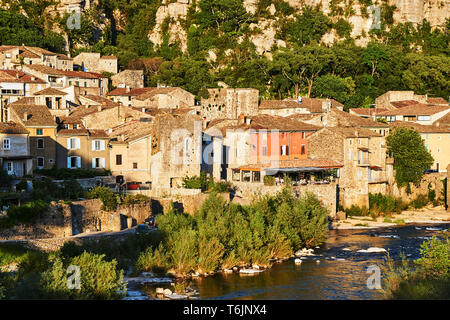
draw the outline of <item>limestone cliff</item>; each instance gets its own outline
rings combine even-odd
[[[351,36],[355,39],[357,44],[364,46],[369,40],[366,35],[373,25],[373,18],[367,5],[357,0],[283,0],[300,13],[305,6],[320,6],[325,14],[329,15],[333,21],[343,18],[352,24]],[[394,23],[410,22],[416,24],[425,20],[429,21],[432,27],[442,27],[450,16],[450,0],[374,0],[374,6],[379,7],[383,5],[395,6],[393,17]],[[149,32],[148,39],[156,45],[162,45],[165,30],[170,33],[169,43],[178,42],[184,52],[187,48],[187,31],[183,26],[182,21],[186,18],[189,9],[193,4],[193,0],[163,0],[156,13],[156,23],[153,29]],[[273,45],[284,46],[284,42],[276,38],[276,28],[274,23],[280,18],[273,3],[268,9],[271,17],[262,19],[251,25],[250,29],[257,28],[258,32],[251,35],[251,40],[254,44],[258,53],[263,54],[270,53],[270,49]],[[100,0],[60,0],[56,6],[49,8],[49,12],[63,14],[67,12],[88,12],[97,7]],[[116,21],[115,25],[118,30],[122,30],[126,23],[126,17],[124,13],[117,10],[112,13]],[[259,0],[242,0],[247,12],[255,13]],[[322,41],[326,43],[333,43],[338,37],[334,31],[323,36]],[[284,20],[290,17],[281,17]],[[209,53],[213,56],[214,52]],[[344,10],[335,10],[340,8]]]

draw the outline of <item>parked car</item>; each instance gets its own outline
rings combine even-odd
[[[146,224],[141,224],[137,226],[136,230],[136,234],[146,234],[150,232],[150,227]]]
[[[140,190],[141,186],[142,185],[138,182],[127,182],[126,185],[126,189],[129,190]]]

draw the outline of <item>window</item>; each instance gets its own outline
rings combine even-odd
[[[289,149],[287,145],[282,145],[281,148],[281,155],[283,156],[287,156],[289,152],[289,150],[287,149]]]
[[[306,152],[306,146],[305,145],[301,145],[301,153],[303,156]]]
[[[267,156],[267,146],[263,146],[262,149],[262,154],[263,156]]]
[[[78,138],[68,138],[67,141],[67,145],[68,149],[72,150],[76,149],[80,149],[80,139]]]
[[[418,119],[418,121],[427,121],[431,120],[431,117],[428,115],[424,115],[420,116],[419,114]]]
[[[42,138],[38,139],[37,140],[37,149],[44,149],[44,139],[40,139]]]
[[[73,156],[75,157],[68,157],[67,160],[67,167],[70,168],[81,168],[81,158],[79,157]]]
[[[13,174],[13,163],[11,162],[7,162],[7,170],[8,174],[11,174],[9,175]]]
[[[3,138],[3,144],[2,142],[3,150],[10,150],[10,140],[9,138],[5,138],[4,140]]]
[[[133,163],[133,169],[138,169],[138,163]]]
[[[302,139],[305,139],[306,133],[304,132],[302,132]]]
[[[116,155],[116,165],[122,165],[122,156],[123,155],[120,154]]]
[[[42,157],[38,157],[37,160],[37,168],[39,169],[43,169],[45,164],[45,159]]]
[[[92,161],[92,168],[104,168],[105,166],[105,159],[103,158],[93,158]]]
[[[36,135],[43,135],[43,129],[36,129]]]
[[[105,149],[105,141],[101,140],[96,140],[92,141],[92,150],[95,151],[104,151]]]

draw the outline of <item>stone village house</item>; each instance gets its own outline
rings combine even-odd
[[[57,126],[54,117],[51,115],[47,106],[43,105],[25,104],[27,105],[15,104],[10,105],[10,120],[17,122],[25,127],[29,134],[29,144],[30,154],[33,158],[32,169],[51,169],[56,163],[56,132]]]
[[[387,177],[393,174],[392,166],[387,167],[386,160],[386,152],[385,137],[371,130],[362,128],[352,127],[325,127],[307,137],[309,149],[308,157],[311,159],[330,159],[338,162],[344,166],[339,171],[340,204],[345,208],[351,207],[353,205],[369,207],[368,193],[386,193],[388,180]]]
[[[0,122],[0,168],[12,176],[21,177],[32,173],[32,158],[29,151],[28,131],[20,124],[12,122]]]

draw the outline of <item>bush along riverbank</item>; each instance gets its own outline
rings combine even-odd
[[[0,294],[2,298],[35,299],[120,299],[126,295],[126,283],[129,282],[129,289],[147,283],[173,283],[173,292],[178,293],[193,294],[189,284],[190,277],[211,275],[215,272],[237,270],[248,273],[259,272],[265,268],[269,268],[274,261],[289,259],[299,250],[319,246],[326,241],[329,229],[328,211],[313,194],[305,194],[297,198],[290,187],[286,187],[275,196],[261,196],[255,199],[251,205],[245,206],[228,203],[216,193],[212,193],[194,216],[177,213],[173,208],[168,214],[157,216],[158,230],[145,234],[131,234],[120,240],[99,239],[79,245],[69,241],[58,252],[46,253],[1,245],[0,250],[5,258],[0,261],[0,266],[9,270],[0,274]],[[82,274],[88,273],[81,281],[82,289],[67,291],[64,286],[67,282],[67,267],[71,265],[80,265]]]
[[[208,275],[221,270],[229,270],[235,267],[244,268],[250,266],[254,266],[258,268],[266,268],[271,266],[271,261],[290,258],[298,249],[314,247],[325,242],[328,234],[328,211],[313,194],[306,194],[296,199],[291,188],[287,187],[275,196],[265,196],[255,199],[250,206],[243,206],[225,202],[221,197],[213,192],[194,216],[179,214],[172,210],[168,213],[157,218],[158,229],[161,235],[161,241],[158,246],[150,246],[137,258],[136,269],[140,271],[151,272],[166,272],[179,277],[186,277],[192,275]]]
[[[404,256],[400,263],[396,263],[388,256],[383,268],[386,275],[385,284],[383,291],[385,299],[408,300],[450,300],[450,231],[443,234],[443,239],[437,239],[436,237],[423,243],[420,252],[422,256],[411,264]]]

